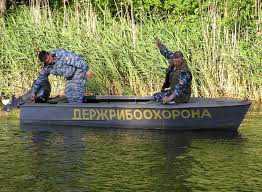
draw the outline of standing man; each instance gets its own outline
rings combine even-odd
[[[34,98],[43,80],[51,74],[64,77],[67,81],[66,82],[65,94],[67,99],[69,103],[82,103],[85,92],[85,84],[88,79],[92,78],[93,74],[89,69],[88,65],[82,57],[73,52],[62,49],[57,49],[50,52],[44,51],[40,51],[38,55],[39,60],[44,63],[45,67],[42,68],[37,79],[34,84],[32,93],[32,98]]]
[[[157,38],[156,44],[162,55],[167,59],[168,59],[169,66],[167,70],[166,75],[165,81],[160,92],[154,94],[154,98],[155,100],[160,102],[167,103],[174,101],[176,103],[185,103],[189,101],[191,93],[191,87],[192,75],[188,67],[181,51],[171,52],[173,51],[168,50],[166,46],[158,39]]]

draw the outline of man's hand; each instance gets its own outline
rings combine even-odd
[[[157,48],[159,48],[163,45],[162,44],[159,38],[156,38],[156,44]]]
[[[166,104],[172,100],[168,97],[166,95],[163,99],[163,104]]]
[[[166,88],[161,89],[161,92],[166,92],[172,89],[169,87],[168,87]]]
[[[90,69],[86,74],[87,79],[92,79],[95,75]]]
[[[37,97],[33,94],[31,97],[31,102],[35,102],[36,98]]]

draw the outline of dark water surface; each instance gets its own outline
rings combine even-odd
[[[47,131],[44,126],[42,131],[36,131],[31,127],[20,128],[18,120],[0,119],[0,192],[7,192],[20,191],[53,192],[104,191],[108,192],[115,191],[158,191],[162,192],[177,191],[262,191],[262,106],[255,105],[236,134],[222,132],[179,132],[175,132],[110,129],[80,129],[76,127],[68,128],[52,128],[53,131]]]

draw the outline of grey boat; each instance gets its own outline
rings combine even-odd
[[[84,104],[73,104],[65,103],[61,98],[52,100],[48,103],[39,104],[25,104],[21,106],[20,120],[22,125],[49,125],[76,126],[95,128],[115,128],[150,129],[181,130],[225,130],[236,131],[244,118],[252,102],[233,99],[222,99],[192,98],[189,103],[181,104],[168,104],[166,105],[153,101],[152,97],[120,96],[86,96]]]

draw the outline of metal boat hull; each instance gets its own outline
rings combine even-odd
[[[21,115],[20,119],[22,124],[48,125],[77,126],[81,126],[94,128],[98,127],[105,128],[121,128],[154,129],[187,130],[237,130],[249,108],[251,103],[248,101],[243,101],[228,99],[208,99],[194,98],[189,103],[183,104],[173,104],[165,105],[151,101],[150,97],[147,99],[144,97],[124,97],[104,96],[102,97],[93,99],[93,102],[80,104],[28,104],[21,106]]]

